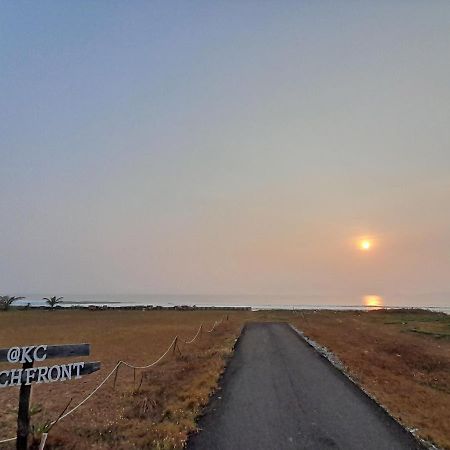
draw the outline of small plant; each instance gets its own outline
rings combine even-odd
[[[56,420],[47,420],[42,423],[33,424],[31,428],[31,432],[32,438],[34,444],[38,444],[41,440],[44,434],[48,434],[55,424],[59,421],[70,405],[72,398],[71,398]],[[40,404],[30,406],[29,413],[31,417],[32,417],[42,412],[44,410]],[[45,443],[46,437],[45,437],[43,442]]]
[[[47,301],[45,302],[52,308],[53,308],[58,304],[62,302],[63,297],[58,297],[54,296],[49,298],[46,297],[42,299]]]
[[[43,411],[41,410],[43,409],[41,404],[31,404],[29,410],[29,415],[32,416],[33,416]]]
[[[33,442],[38,443],[40,440],[43,433],[47,433],[51,425],[51,421],[48,420],[43,423],[36,423],[31,426],[31,433]],[[43,409],[41,404],[37,404],[35,405],[31,405],[29,409],[29,413],[30,417],[32,417],[42,412]]]
[[[10,308],[11,304],[17,300],[23,299],[26,297],[10,296],[6,295],[4,296],[0,296],[0,309],[7,311]]]
[[[41,441],[43,433],[48,433],[51,427],[51,421],[47,421],[44,423],[40,424],[33,424],[31,427],[31,434],[33,443],[37,444]]]

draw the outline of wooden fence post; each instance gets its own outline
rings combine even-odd
[[[19,400],[18,418],[17,427],[17,431],[16,450],[27,450],[28,444],[28,440],[30,420],[29,405],[31,390],[32,387],[31,384],[27,385],[23,380],[20,385]],[[33,367],[33,361],[31,362],[24,362],[22,369],[24,370]]]
[[[121,365],[117,365],[114,377],[113,386],[114,391],[116,387],[117,377],[118,379],[118,373],[120,366]]]
[[[177,347],[178,337],[177,335],[174,341],[173,348],[173,354],[175,354]]]

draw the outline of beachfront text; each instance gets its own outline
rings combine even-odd
[[[12,386],[19,386],[22,384],[30,385],[32,383],[47,383],[81,378],[81,371],[85,364],[84,362],[69,363],[71,364],[56,365],[49,367],[24,368],[0,371],[0,388]]]

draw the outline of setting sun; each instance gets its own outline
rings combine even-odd
[[[372,245],[372,244],[371,240],[365,239],[364,239],[359,242],[359,248],[362,250],[366,251],[371,249]]]
[[[366,307],[373,308],[381,308],[383,305],[383,299],[381,296],[375,295],[365,295],[363,298],[363,303]]]

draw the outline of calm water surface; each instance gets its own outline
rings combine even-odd
[[[375,294],[343,297],[326,295],[125,295],[87,295],[61,294],[64,298],[62,306],[82,305],[106,305],[110,307],[149,305],[160,306],[194,305],[201,306],[247,306],[257,309],[333,309],[337,310],[354,309],[366,310],[385,307],[389,308],[402,307],[423,307],[450,313],[450,295],[444,294],[416,295],[397,295],[393,297],[385,297]],[[50,295],[33,293],[34,294],[21,294],[27,298],[14,303],[18,305],[42,306],[46,303],[41,299]]]

